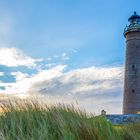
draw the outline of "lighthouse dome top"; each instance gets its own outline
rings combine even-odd
[[[140,17],[135,11],[134,14],[127,20],[129,21],[133,20],[140,19]]]
[[[129,23],[128,26],[127,24],[124,30],[124,35],[125,37],[128,33],[133,32],[140,32],[140,17],[135,11],[134,14],[128,19]]]

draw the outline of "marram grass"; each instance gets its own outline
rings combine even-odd
[[[105,117],[101,116],[96,117],[92,116],[88,117],[86,113],[74,108],[73,106],[68,106],[60,105],[48,107],[46,104],[41,105],[37,102],[28,101],[16,102],[12,102],[8,101],[10,102],[5,104],[1,102],[1,107],[3,111],[0,116],[0,140],[140,140],[140,124],[136,124],[128,126],[122,127],[119,126],[119,129],[107,121]]]

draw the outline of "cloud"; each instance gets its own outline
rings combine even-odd
[[[29,77],[29,74],[20,72],[19,71],[17,72],[11,72],[11,75],[15,77],[16,79],[16,81],[20,81],[24,79]]]
[[[70,59],[68,55],[64,52],[62,54],[58,55],[58,54],[53,56],[54,60],[55,59],[68,60]],[[51,59],[52,61],[52,58]]]
[[[78,51],[77,50],[73,50],[73,53],[77,53]]]
[[[29,67],[35,67],[37,62],[39,62],[43,60],[41,59],[34,59],[28,56],[27,56],[20,50],[16,48],[11,48],[1,47],[0,50],[0,65],[2,65],[10,67],[24,66]]]
[[[66,55],[68,54],[64,53],[62,55],[62,59],[65,60],[69,60],[70,58]]]
[[[0,72],[0,76],[4,76],[4,72]]]
[[[60,91],[54,91],[59,88],[61,93],[61,94],[65,94],[65,92],[70,92],[68,93],[72,94],[75,94],[80,93],[78,94],[83,94],[88,91],[97,91],[114,89],[115,88],[121,86],[120,84],[122,83],[122,68],[118,67],[119,68],[101,68],[91,67],[89,68],[73,70],[69,72],[64,73],[58,78],[57,76],[56,80],[54,77],[53,81],[46,80],[41,83],[38,84],[38,87],[45,87],[44,92],[50,94],[58,94],[56,93]],[[65,91],[61,92],[61,90],[66,90]],[[37,89],[37,84],[36,87]],[[45,90],[46,88],[46,92]]]
[[[0,92],[7,94],[23,97],[30,96],[30,97],[35,96],[41,96],[40,100],[44,100],[48,103],[57,103],[55,102],[70,103],[75,104],[78,106],[83,109],[84,108],[88,111],[93,112],[100,113],[100,110],[104,109],[109,113],[120,113],[121,111],[122,97],[123,75],[123,67],[93,67],[77,69],[69,71],[66,71],[66,65],[59,65],[54,67],[47,70],[40,70],[38,73],[30,75],[26,73],[16,72],[14,72],[10,73],[16,78],[16,82],[14,83],[1,83],[0,86],[5,86],[5,90]],[[78,105],[77,104],[78,101]]]
[[[19,95],[24,93],[25,94],[29,94],[27,93],[29,89],[34,83],[38,83],[43,81],[45,80],[49,80],[54,78],[55,76],[55,78],[59,76],[63,73],[62,71],[64,70],[66,66],[64,65],[59,65],[55,67],[47,70],[42,70],[40,71],[36,74],[28,75],[30,74],[19,72],[11,72],[11,75],[15,76],[16,80],[16,82],[14,83],[0,83],[0,86],[5,86],[5,90],[4,91],[0,91],[1,93]]]
[[[91,67],[87,68],[83,68],[61,73],[61,75],[59,75],[50,79],[45,79],[41,82],[35,82],[28,91],[30,94],[45,95],[45,100],[49,101],[51,97],[51,102],[62,102],[66,103],[79,102],[81,108],[86,108],[86,110],[98,113],[100,113],[100,110],[105,109],[109,113],[120,113],[121,111],[122,97],[123,75],[123,67]]]

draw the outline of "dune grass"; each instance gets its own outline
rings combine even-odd
[[[73,106],[68,106],[60,105],[48,107],[47,105],[40,105],[39,103],[35,102],[10,102],[6,104],[1,104],[1,108],[5,111],[0,115],[0,140],[140,140],[140,124],[131,125],[126,127],[122,127],[118,129],[111,124],[111,123],[107,121],[105,117],[101,116],[96,117],[94,116],[87,116],[87,114],[86,113],[74,108]]]

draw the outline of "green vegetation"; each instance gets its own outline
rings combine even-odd
[[[67,106],[59,105],[54,107],[49,107],[45,105],[40,106],[39,103],[35,102],[26,102],[26,100],[23,104],[23,102],[17,103],[13,103],[9,102],[8,104],[1,104],[1,108],[5,111],[0,115],[0,140],[140,140],[140,124],[135,124],[128,126],[123,127],[119,126],[120,127],[114,127],[112,124],[107,121],[105,117],[101,116],[96,117],[92,116],[88,117],[86,113],[79,110],[75,110],[73,106]]]

